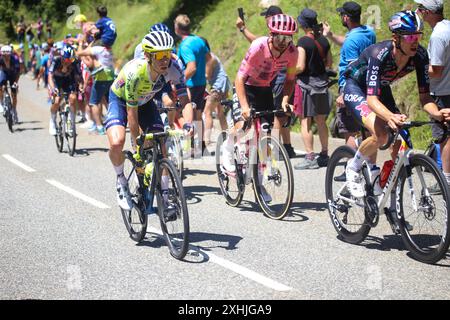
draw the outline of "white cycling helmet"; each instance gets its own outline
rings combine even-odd
[[[149,53],[161,51],[172,50],[174,42],[173,37],[169,33],[160,31],[154,31],[147,34],[141,42],[143,51]]]
[[[1,48],[1,54],[4,55],[10,55],[12,53],[12,49],[11,46],[7,45],[3,46]]]

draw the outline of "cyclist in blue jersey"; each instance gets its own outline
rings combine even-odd
[[[3,108],[1,104],[1,101],[3,101],[3,91],[2,86],[7,84],[9,82],[11,87],[12,105],[12,109],[13,119],[15,123],[18,123],[17,108],[17,85],[19,80],[20,74],[20,64],[18,58],[13,54],[13,50],[11,46],[8,45],[1,47],[0,63],[0,109],[3,113]]]

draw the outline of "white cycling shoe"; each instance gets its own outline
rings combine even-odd
[[[119,183],[118,182],[116,186],[117,188],[117,198],[118,204],[123,210],[127,210],[128,211],[132,209],[133,205],[133,204],[129,190],[128,185],[123,185]]]
[[[348,165],[346,169],[346,174],[347,188],[350,192],[353,197],[357,198],[361,198],[365,196],[364,186],[362,182],[362,177],[361,172],[356,172],[351,169],[350,169]]]
[[[55,136],[57,135],[56,124],[52,119],[50,119],[49,126],[49,134]]]

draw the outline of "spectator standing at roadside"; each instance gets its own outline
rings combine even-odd
[[[374,30],[368,26],[361,25],[361,6],[355,2],[345,2],[343,6],[337,9],[340,15],[342,25],[350,31],[344,36],[333,34],[329,25],[324,22],[323,32],[323,36],[328,38],[334,43],[341,47],[339,67],[339,95],[336,101],[337,111],[337,122],[339,133],[343,135],[347,145],[352,148],[356,149],[355,135],[360,131],[360,127],[358,123],[353,117],[351,111],[345,107],[343,97],[343,88],[345,84],[345,78],[343,74],[348,65],[352,62],[358,59],[363,50],[376,42],[376,36]]]
[[[25,36],[26,26],[24,22],[24,18],[25,17],[21,16],[19,21],[16,26],[16,30],[18,42],[21,44],[24,42]]]
[[[202,115],[205,105],[204,97],[206,85],[206,60],[211,58],[211,56],[205,42],[199,37],[191,33],[191,21],[187,15],[182,14],[177,16],[174,22],[175,34],[182,38],[182,41],[179,46],[178,51],[178,56],[181,60],[185,68],[184,74],[190,95],[190,99],[196,106],[194,114],[195,122],[197,126],[197,132],[203,136],[198,138],[203,140],[201,148],[202,154],[206,147],[204,137],[204,133]],[[194,150],[194,154],[198,154],[199,150]],[[194,149],[198,149],[196,145]]]
[[[299,54],[297,66],[297,83],[300,87],[302,92],[303,117],[301,121],[301,132],[306,151],[307,153],[303,161],[294,166],[295,170],[316,169],[322,166],[326,166],[328,162],[328,128],[326,122],[327,117],[330,112],[328,85],[329,81],[326,69],[332,67],[332,59],[329,42],[321,33],[322,26],[317,23],[317,14],[314,10],[308,9],[304,9],[300,14],[297,19],[306,35],[298,40],[298,50]],[[316,122],[322,149],[317,159],[313,150],[313,134],[311,129],[312,119]]]

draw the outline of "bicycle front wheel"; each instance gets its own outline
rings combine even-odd
[[[70,116],[69,114],[66,115],[65,130],[65,138],[67,142],[68,151],[69,155],[73,157],[75,152],[76,144],[76,136],[77,136],[76,132],[76,128],[75,124],[68,120]]]
[[[6,120],[9,131],[12,133],[14,132],[13,127],[13,120],[12,105],[10,100],[6,99],[5,106],[6,110],[5,115]]]
[[[160,175],[157,179],[156,193],[158,208],[158,213],[160,221],[161,229],[170,252],[173,257],[180,260],[184,258],[188,250],[189,242],[189,219],[187,205],[183,187],[177,170],[171,161],[167,159],[163,159],[159,164],[159,169]]]
[[[183,180],[183,152],[181,144],[180,139],[179,137],[169,137],[166,144],[167,145],[168,157],[174,164],[177,169],[179,173],[180,179]]]
[[[367,222],[363,200],[354,198],[348,189],[345,175],[345,171],[347,164],[355,155],[355,151],[347,146],[341,146],[334,151],[329,161],[327,169],[325,182],[326,196],[330,216],[333,225],[339,236],[343,241],[354,244],[359,244],[366,238],[369,233],[371,228]]]
[[[64,127],[63,129],[64,116],[61,116],[61,115],[58,111],[57,116],[58,118],[56,122],[56,132],[55,139],[57,150],[61,153],[63,149],[64,141]]]
[[[121,211],[124,222],[131,239],[137,242],[141,242],[145,236],[147,228],[148,217],[144,210],[143,202],[144,200],[140,191],[140,180],[136,171],[136,163],[131,152],[127,151],[124,151],[125,160],[124,163],[124,174],[128,182],[129,189],[133,204],[132,210],[125,210],[121,208]]]
[[[284,218],[288,213],[292,203],[294,190],[293,173],[292,166],[285,148],[280,144],[276,138],[269,136],[263,136],[259,141],[258,154],[256,164],[252,163],[253,177],[253,181],[256,198],[262,210],[269,218],[279,220]]]
[[[400,173],[396,192],[397,206],[400,210],[397,217],[400,221],[399,225],[403,241],[413,257],[418,260],[427,263],[435,263],[443,258],[447,253],[450,243],[450,218],[448,208],[450,201],[450,194],[448,186],[444,176],[433,160],[427,156],[422,154],[413,154],[410,159],[410,167],[403,167]]]

